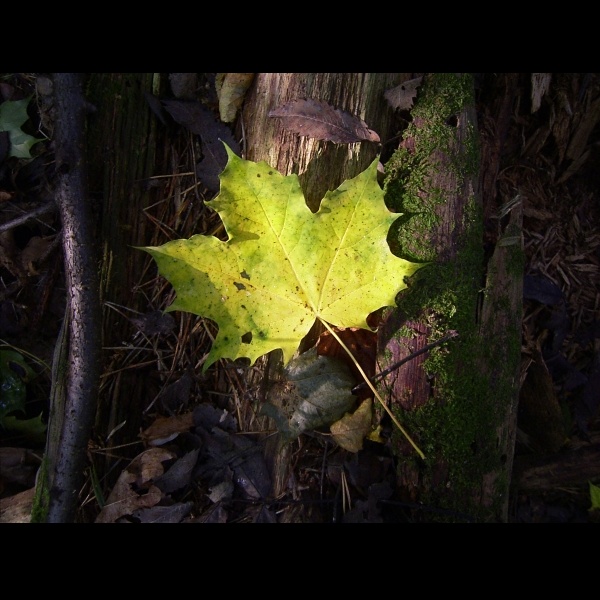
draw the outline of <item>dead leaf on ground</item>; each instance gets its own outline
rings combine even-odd
[[[362,449],[364,438],[371,432],[372,428],[373,410],[371,397],[364,400],[353,414],[348,413],[341,419],[331,425],[330,430],[336,442],[343,448],[351,452],[355,453]]]
[[[160,407],[171,415],[188,405],[193,383],[193,370],[191,368],[178,379],[166,387],[160,394],[159,399]]]
[[[233,135],[229,126],[217,119],[214,113],[198,102],[171,100],[163,100],[162,104],[176,122],[185,127],[191,132],[200,136],[203,157],[196,167],[196,174],[208,190],[215,192],[219,191],[220,184],[219,175],[227,164],[227,154],[222,142],[225,142],[237,155],[241,153],[240,147]]]
[[[214,427],[218,427],[224,431],[233,432],[237,432],[237,423],[233,415],[228,412],[224,409],[219,409],[204,401],[196,407],[193,412],[194,416],[194,426],[201,427],[208,432]]]
[[[155,421],[145,430],[139,436],[150,445],[157,446],[168,442],[174,439],[178,434],[188,430],[194,426],[193,412],[189,412],[184,414],[167,417],[157,417]]]
[[[164,474],[155,479],[155,483],[165,494],[169,494],[188,485],[190,482],[193,470],[196,464],[200,450],[196,449],[187,453],[176,461]]]
[[[251,84],[254,78],[255,73],[217,73],[215,80],[215,85],[219,100],[219,111],[221,120],[226,123],[233,122],[243,102],[245,95]]]
[[[218,427],[213,427],[210,432],[198,426],[197,431],[202,440],[202,453],[199,459],[199,466],[195,475],[211,482],[211,496],[217,498],[227,492],[228,486],[216,489],[217,485],[223,482],[233,481],[248,498],[253,500],[267,497],[271,490],[271,479],[264,459],[262,446],[255,441],[242,436],[227,433]]]
[[[132,513],[133,518],[142,523],[179,523],[189,515],[193,507],[193,502],[189,501],[184,503],[180,502],[169,506],[156,506],[149,508],[144,508],[137,510]]]
[[[233,481],[233,471],[226,466],[222,472],[227,476],[224,480],[209,488],[209,494],[207,494],[210,500],[214,503],[230,501],[235,489]]]
[[[31,276],[38,275],[37,264],[42,261],[47,254],[54,242],[54,236],[50,237],[32,236],[20,256],[21,267]]]
[[[35,487],[29,489],[9,497],[0,499],[0,523],[29,523],[30,521],[34,495],[35,495]]]
[[[187,518],[182,522],[187,523],[227,523],[228,514],[224,507],[220,504],[215,504],[207,509],[200,517],[194,518]]]
[[[261,408],[261,413],[273,418],[284,439],[292,440],[307,431],[317,430],[331,425],[356,405],[357,397],[350,392],[356,381],[353,377],[345,362],[335,358],[318,355],[315,347],[291,361],[284,369],[284,379],[273,382],[267,396],[267,400]]]
[[[139,509],[153,507],[161,501],[164,493],[152,482],[164,473],[163,462],[171,460],[176,456],[173,452],[160,448],[150,448],[137,456],[120,475],[104,506],[96,519],[96,523],[110,523],[115,522]]]
[[[336,108],[322,101],[311,99],[295,99],[268,112],[270,117],[281,118],[283,127],[288,130],[302,136],[339,143],[348,144],[361,141],[380,142],[380,136],[368,127],[364,120],[357,116]]]

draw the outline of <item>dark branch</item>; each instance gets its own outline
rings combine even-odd
[[[12,220],[0,225],[0,233],[7,231],[24,224],[39,217],[56,210],[56,206],[54,202],[50,201]]]
[[[55,106],[56,110],[55,143],[57,178],[56,202],[61,216],[67,296],[67,309],[66,316],[68,351],[64,397],[61,408],[61,434],[56,457],[49,463],[54,465],[54,471],[50,474],[51,484],[47,522],[68,522],[74,520],[77,508],[78,493],[84,480],[84,472],[87,445],[96,409],[100,369],[99,363],[101,331],[97,252],[95,246],[88,191],[85,158],[85,129],[86,107],[80,74],[58,73],[54,75]]]
[[[438,340],[427,345],[394,364],[372,377],[370,380],[373,384],[401,366],[407,362],[426,352],[434,347],[438,346],[458,336],[458,332],[452,330],[446,335]],[[367,388],[367,382],[363,382],[352,389],[352,393],[354,394]]]

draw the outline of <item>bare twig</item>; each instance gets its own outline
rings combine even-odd
[[[427,345],[394,364],[372,377],[370,380],[373,384],[401,366],[407,362],[426,352],[434,347],[438,346],[458,336],[458,332],[453,330],[438,340]],[[367,387],[367,382],[363,382],[352,388],[352,393],[356,394],[357,392],[361,391]]]
[[[48,213],[55,211],[57,207],[55,203],[51,201],[48,202],[9,221],[0,225],[0,233],[11,230],[16,227],[38,218]]]

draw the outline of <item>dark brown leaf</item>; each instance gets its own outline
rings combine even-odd
[[[362,119],[345,111],[335,108],[324,102],[312,99],[297,99],[284,104],[269,112],[269,117],[281,118],[283,127],[299,135],[317,139],[347,144],[360,141],[380,142],[379,135],[368,127]]]
[[[219,176],[227,163],[227,154],[223,145],[223,141],[238,155],[242,152],[229,127],[217,119],[213,113],[198,102],[190,102],[174,100],[164,100],[163,105],[175,121],[201,137],[201,142],[203,158],[196,167],[196,174],[210,192],[218,192],[220,185]]]
[[[175,319],[170,315],[159,310],[158,310],[130,318],[131,322],[143,333],[147,335],[169,334],[175,327]]]
[[[184,414],[167,417],[159,417],[146,429],[139,435],[144,441],[153,446],[158,446],[172,440],[181,433],[193,427],[193,413],[189,412]]]
[[[144,96],[151,110],[156,117],[160,120],[163,125],[167,125],[167,122],[165,118],[164,109],[161,103],[160,98],[148,92],[144,92]]]
[[[357,328],[336,328],[336,332],[349,349],[369,378],[375,374],[375,369],[377,342],[377,333]],[[362,375],[349,358],[346,352],[327,330],[321,334],[316,345],[318,354],[337,358],[348,365],[357,381],[363,381]],[[364,399],[373,395],[368,387],[361,391],[359,398]]]
[[[132,516],[141,523],[180,523],[191,511],[193,507],[193,502],[189,501],[184,503],[177,503],[170,506],[155,506],[148,508],[143,508],[133,511]]]
[[[144,451],[132,460],[126,469],[122,471],[105,504],[96,519],[96,523],[108,523],[115,522],[123,516],[132,514],[136,509],[149,508],[158,504],[162,497],[162,492],[157,486],[153,485],[153,480],[164,473],[163,462],[169,461],[176,457],[171,451],[159,448],[151,448]]]
[[[196,449],[187,453],[176,461],[166,472],[155,479],[156,486],[165,494],[169,494],[186,486],[190,483],[191,475],[197,461],[200,450]]]
[[[190,368],[182,377],[167,386],[161,393],[159,397],[160,406],[170,415],[173,415],[182,408],[187,407],[193,383],[193,373]]]

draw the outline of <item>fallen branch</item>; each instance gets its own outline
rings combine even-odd
[[[100,369],[99,364],[101,335],[98,266],[87,186],[84,134],[86,107],[80,74],[56,73],[54,77],[55,106],[56,110],[55,137],[57,177],[56,202],[61,218],[67,297],[67,306],[62,330],[55,349],[48,435],[45,457],[36,488],[36,502],[31,520],[51,522],[70,522],[75,520],[78,495],[83,482],[87,446],[96,408]]]
[[[38,219],[39,217],[56,210],[56,206],[54,202],[50,201],[18,217],[0,225],[0,233],[11,230],[32,220]]]

